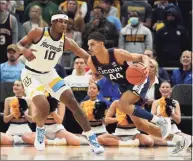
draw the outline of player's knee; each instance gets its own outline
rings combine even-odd
[[[152,147],[154,144],[153,138],[152,140],[151,138],[147,136],[147,137],[144,138],[140,140],[140,144],[146,146]]]
[[[70,90],[67,90],[63,92],[60,97],[61,102],[62,102],[66,105],[68,106],[75,103],[76,101],[76,100],[73,94]]]
[[[49,102],[48,101],[46,97],[44,96],[37,96],[33,98],[33,101],[37,109],[38,112],[39,110],[39,113],[43,118],[48,116],[50,108]]]
[[[103,145],[107,144],[106,143],[106,139],[104,135],[101,135],[97,137],[98,142]]]
[[[129,114],[127,115],[132,115],[133,113],[132,105],[130,104],[126,101],[120,101],[119,109],[124,113]]]

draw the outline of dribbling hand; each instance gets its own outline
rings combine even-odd
[[[35,59],[36,59],[35,55],[32,53],[38,51],[34,49],[27,49],[23,51],[23,54],[25,58],[29,61],[31,61]]]
[[[144,67],[142,69],[144,70],[144,74],[147,78],[149,74],[149,68],[148,67],[144,65]]]

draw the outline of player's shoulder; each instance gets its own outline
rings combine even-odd
[[[127,52],[127,53],[129,52],[125,50],[120,48],[114,48],[114,53],[119,54],[121,54]]]
[[[29,33],[30,34],[34,34],[36,37],[36,35],[40,35],[44,32],[44,28],[36,27],[37,28],[33,28]]]

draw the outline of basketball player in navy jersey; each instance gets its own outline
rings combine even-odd
[[[165,138],[169,135],[171,128],[171,124],[170,120],[165,118],[156,116],[150,113],[141,107],[139,106],[143,101],[145,97],[148,87],[149,81],[148,76],[149,70],[149,58],[145,55],[141,54],[129,53],[128,51],[121,49],[109,48],[111,49],[106,49],[104,45],[105,41],[104,35],[98,32],[94,32],[89,35],[88,42],[89,50],[92,56],[88,60],[88,65],[91,69],[94,74],[100,74],[105,76],[112,81],[119,84],[122,95],[119,101],[120,109],[123,112],[129,115],[136,126],[140,130],[152,135]],[[126,70],[129,66],[129,64],[134,62],[142,62],[144,65],[144,73],[147,77],[147,78],[142,84],[138,85],[133,85],[128,82],[126,78]],[[185,143],[185,139],[175,135],[173,138],[174,143],[183,145]],[[183,150],[185,148],[181,148],[178,152]],[[147,121],[155,123],[155,125]]]
[[[60,78],[54,68],[57,63],[59,59],[62,55],[64,50],[70,50],[78,56],[83,58],[87,60],[89,56],[87,52],[80,48],[75,41],[69,38],[65,37],[64,32],[66,29],[68,20],[68,16],[58,9],[51,18],[51,27],[41,28],[36,28],[32,30],[17,44],[20,51],[25,57],[28,61],[25,63],[25,67],[21,74],[21,78],[25,89],[26,95],[32,99],[37,109],[37,112],[35,117],[35,121],[37,125],[36,131],[36,135],[34,145],[38,150],[43,150],[45,147],[45,130],[44,125],[48,115],[50,107],[45,95],[42,91],[37,89],[43,86],[52,96],[66,105],[72,112],[76,120],[77,120],[84,131],[89,141],[93,151],[96,153],[102,153],[105,149],[96,141],[96,135],[92,131],[88,120],[84,113],[81,109],[72,92],[69,86],[67,86],[62,78]]]

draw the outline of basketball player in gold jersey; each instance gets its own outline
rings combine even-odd
[[[47,100],[45,95],[42,91],[38,91],[38,87],[43,85],[50,94],[58,100],[65,104],[72,112],[75,118],[79,123],[84,131],[89,141],[93,151],[98,154],[103,152],[104,148],[97,142],[96,136],[92,131],[87,118],[84,113],[81,109],[72,92],[69,86],[67,86],[62,78],[60,78],[54,68],[62,54],[63,54],[63,50],[71,50],[74,54],[87,60],[89,56],[89,54],[78,46],[76,42],[69,38],[65,37],[64,32],[66,28],[68,20],[68,16],[64,12],[57,10],[51,18],[51,27],[41,28],[36,28],[32,30],[18,43],[18,47],[20,51],[25,57],[29,61],[27,61],[23,70],[21,74],[21,78],[25,89],[26,95],[32,99],[37,109],[37,113],[35,117],[35,121],[37,125],[36,131],[36,135],[34,145],[38,150],[43,150],[45,147],[45,130],[44,125],[46,120],[49,113],[50,106]]]

